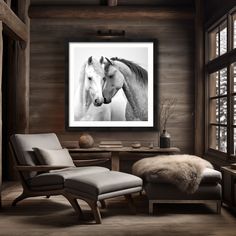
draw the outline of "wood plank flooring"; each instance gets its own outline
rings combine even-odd
[[[21,192],[21,188],[19,184],[15,182],[5,183],[2,196],[3,198],[3,207],[0,211],[0,235],[9,236],[21,235],[22,236],[33,236],[44,235],[51,236],[66,235],[75,236],[73,235],[106,236],[136,235],[141,236],[147,235],[162,236],[200,236],[236,236],[236,215],[230,212],[224,207],[221,215],[215,214],[215,206],[197,204],[193,205],[181,204],[173,204],[169,205],[163,204],[159,205],[155,210],[155,215],[151,216],[148,215],[148,203],[146,197],[137,195],[133,196],[137,207],[137,215],[132,215],[124,198],[123,197],[107,200],[107,209],[101,209],[103,224],[99,225],[94,224],[93,217],[86,203],[79,201],[84,212],[87,220],[83,221],[78,220],[73,210],[64,198],[59,196],[48,199],[41,197],[27,199],[21,202],[15,207],[11,207],[12,200]]]

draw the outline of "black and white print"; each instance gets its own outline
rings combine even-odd
[[[154,47],[153,42],[69,42],[69,127],[153,127],[153,54]]]

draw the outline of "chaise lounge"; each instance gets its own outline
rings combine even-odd
[[[97,202],[101,201],[103,204],[105,199],[111,198],[124,195],[132,206],[132,201],[131,194],[142,190],[142,179],[133,175],[120,172],[112,171],[106,168],[97,166],[81,167],[76,167],[73,162],[67,150],[63,149],[56,135],[52,133],[47,134],[16,134],[11,136],[10,143],[10,148],[14,157],[16,170],[18,171],[23,188],[22,194],[13,201],[12,205],[14,206],[20,201],[29,197],[44,196],[63,195],[70,203],[78,215],[83,216],[82,211],[77,201],[78,198],[86,201],[91,208],[95,217],[96,223],[101,223],[101,217]]]

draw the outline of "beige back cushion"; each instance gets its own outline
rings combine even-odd
[[[60,166],[75,166],[71,157],[67,149],[62,149],[54,150],[50,149],[38,148],[33,148],[38,160],[41,165]]]
[[[48,149],[62,149],[62,147],[55,133],[44,133],[42,134],[16,134],[12,135],[10,140],[15,152],[17,164],[21,165],[25,165],[34,166],[39,164],[39,163],[36,156],[34,151],[31,148],[36,147]],[[37,172],[33,171],[31,172],[24,172],[23,175],[25,179],[28,179],[33,177],[37,175]]]

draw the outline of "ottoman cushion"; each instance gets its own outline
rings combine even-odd
[[[136,176],[130,174],[119,172],[114,171],[110,171],[108,172],[98,173],[87,175],[80,176],[76,176],[69,178],[68,177],[65,181],[65,188],[68,189],[75,190],[73,191],[85,193],[89,195],[96,196],[103,194],[131,188],[140,187],[142,186],[142,179]]]
[[[200,184],[214,184],[220,183],[221,179],[222,179],[221,172],[218,171],[213,169],[207,168],[205,168],[202,173],[202,178]],[[146,180],[147,182],[156,183],[167,183],[165,179],[161,178],[159,178],[155,175],[146,175]]]

